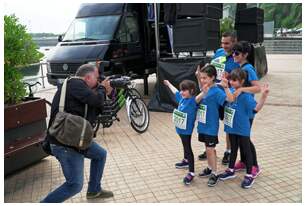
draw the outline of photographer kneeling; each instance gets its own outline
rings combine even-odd
[[[55,137],[51,136],[48,131],[47,139],[50,143],[51,151],[60,163],[66,182],[45,197],[41,202],[63,202],[81,191],[83,186],[84,174],[84,157],[91,159],[90,170],[90,175],[87,192],[87,199],[113,197],[113,192],[102,189],[101,185],[101,181],[106,160],[107,151],[104,149],[94,141],[91,142],[87,149],[83,150],[78,148],[65,145],[59,142]],[[70,79],[67,83],[64,107],[64,112],[82,117],[83,117],[87,114],[85,118],[87,120],[92,124],[95,122],[97,109],[103,107],[104,98],[105,94],[109,94],[112,89],[110,86],[109,80],[105,80],[101,83],[98,83],[99,72],[95,66],[89,64],[85,64],[80,66],[76,73],[76,78]],[[52,102],[51,115],[49,125],[51,125],[59,111],[61,92],[61,86],[57,91]]]

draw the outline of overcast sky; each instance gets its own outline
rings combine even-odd
[[[60,34],[66,32],[70,24],[74,18],[81,3],[81,0],[65,1],[66,0],[58,1],[53,0],[43,1],[36,1],[30,0],[26,1],[8,0],[3,1],[4,9],[4,14],[9,15],[14,13],[19,19],[21,23],[27,26],[28,32],[35,33],[43,33],[41,32]]]

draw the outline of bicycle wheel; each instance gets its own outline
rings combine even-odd
[[[134,98],[136,99],[132,99],[132,100],[129,107],[129,117],[131,121],[131,125],[134,130],[139,133],[142,133],[146,131],[149,125],[149,112],[147,107],[145,103],[142,99],[138,98]]]

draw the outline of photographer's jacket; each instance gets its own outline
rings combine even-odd
[[[67,82],[67,86],[65,104],[64,110],[68,113],[79,116],[84,117],[85,109],[85,104],[88,104],[88,110],[86,119],[92,124],[95,122],[97,115],[97,110],[102,108],[103,106],[105,94],[105,88],[99,84],[95,91],[91,89],[87,86],[86,82],[81,79],[72,79]],[[55,117],[59,110],[59,104],[62,84],[58,89],[53,99],[51,109],[51,113],[50,117],[49,126],[51,125]],[[58,142],[55,138],[47,134],[47,137],[51,144],[62,145],[62,144]]]

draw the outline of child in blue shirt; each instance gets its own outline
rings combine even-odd
[[[219,118],[219,107],[224,105],[226,98],[225,92],[216,85],[217,77],[217,72],[216,68],[212,65],[207,64],[200,69],[198,75],[199,85],[202,85],[201,92],[196,98],[196,102],[200,104],[197,113],[197,118],[198,124],[197,128],[199,141],[205,143],[207,157],[208,163],[208,167],[204,169],[202,173],[199,174],[200,177],[209,177],[208,186],[214,186],[218,183],[217,166],[217,159],[215,147],[218,142]]]
[[[178,104],[178,108],[173,111],[173,121],[175,125],[177,134],[180,136],[182,143],[184,151],[184,159],[180,162],[175,164],[176,168],[189,168],[189,172],[182,181],[187,185],[190,184],[194,177],[194,157],[191,145],[191,138],[194,126],[195,118],[196,118],[197,104],[194,97],[196,90],[196,83],[190,80],[185,80],[180,83],[179,87],[181,88],[179,92],[168,80],[164,80],[164,84],[169,87],[173,94],[175,94],[176,100]]]
[[[247,61],[248,55],[249,55],[251,51],[251,44],[245,41],[240,41],[233,46],[233,53],[234,61],[239,64],[241,69],[245,71],[247,75],[243,87],[241,87],[234,92],[234,94],[237,98],[241,92],[245,92],[249,93],[254,97],[254,93],[258,93],[261,91],[258,79],[256,72],[256,69]],[[257,161],[257,155],[255,147],[252,141],[251,142],[251,148],[253,159],[252,175],[256,178],[259,174],[261,171]],[[242,154],[244,153],[240,151],[240,161],[236,163],[235,168],[236,171],[239,171],[245,169],[245,158]],[[254,115],[251,115],[249,121],[252,127],[253,120],[256,114],[252,114]]]
[[[225,180],[235,178],[235,172],[234,168],[237,155],[238,147],[240,147],[242,154],[245,158],[246,172],[247,173],[244,179],[241,184],[241,187],[246,188],[250,188],[254,182],[255,178],[253,176],[251,172],[253,163],[253,159],[251,149],[250,137],[251,127],[249,119],[252,116],[262,108],[267,97],[269,91],[268,86],[264,85],[263,93],[258,103],[257,103],[252,95],[243,91],[232,103],[227,102],[224,111],[224,131],[229,134],[230,139],[231,149],[230,161],[228,169],[223,173],[219,175],[220,180]],[[236,69],[231,72],[230,83],[232,87],[230,90],[231,92],[226,92],[229,99],[233,99],[234,95],[232,94],[238,89],[242,87],[246,79],[246,72],[242,69]],[[221,85],[228,91],[228,81],[224,78],[222,81]]]

